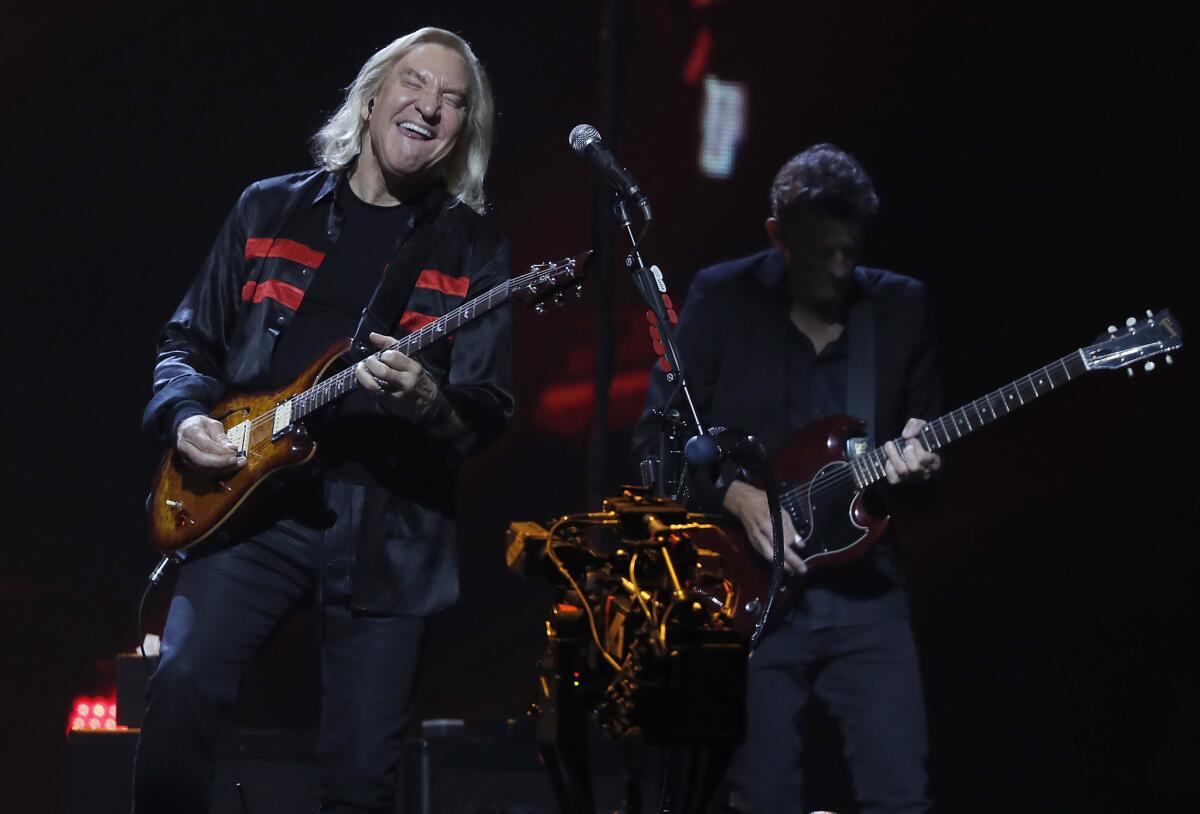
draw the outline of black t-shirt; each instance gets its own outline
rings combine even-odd
[[[353,192],[348,182],[339,187],[337,203],[344,217],[339,239],[315,275],[289,327],[280,337],[272,356],[271,379],[273,387],[281,387],[292,381],[335,342],[351,336],[397,248],[409,231],[414,209],[410,205],[378,206],[363,202]]]
[[[342,223],[339,238],[316,273],[290,325],[279,338],[270,365],[273,385],[280,388],[291,382],[334,343],[351,337],[385,272],[411,230],[415,211],[414,205],[377,206],[361,201],[353,192],[347,181],[339,186],[335,205],[341,209]],[[320,468],[333,477],[363,483],[378,482],[370,460],[379,446],[380,432],[386,432],[386,418],[380,414],[367,391],[354,391],[318,414],[309,426],[322,451]]]

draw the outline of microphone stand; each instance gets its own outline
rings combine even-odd
[[[664,429],[668,418],[669,402],[681,393],[688,414],[698,437],[711,436],[705,428],[691,391],[664,298],[667,293],[666,283],[660,272],[646,265],[638,249],[649,230],[652,220],[650,209],[644,197],[637,202],[643,215],[643,224],[640,234],[635,236],[626,202],[619,192],[614,194],[613,211],[630,240],[631,247],[626,262],[636,289],[653,314],[663,357],[667,362],[666,379],[676,384],[676,393],[663,408]],[[754,455],[762,465],[772,517],[773,547],[773,577],[769,597],[751,640],[751,648],[755,646],[765,629],[767,619],[783,581],[782,527],[778,486],[771,472],[760,443],[753,439],[755,444]],[[684,783],[684,802],[680,814],[696,814],[705,809],[716,786],[699,776],[714,773],[710,765],[705,773],[694,765]],[[713,776],[721,775],[732,752],[721,753],[715,746],[709,746],[715,764],[721,768]],[[667,797],[668,785],[664,763],[663,798],[660,802],[660,813],[677,810]],[[655,490],[659,496],[663,496],[665,460],[660,458]]]
[[[631,241],[631,249],[626,258],[626,265],[629,269],[636,289],[654,316],[659,337],[664,350],[663,355],[671,369],[665,372],[668,382],[677,382],[678,392],[682,394],[698,435],[706,435],[705,429],[689,387],[683,362],[674,339],[673,329],[663,297],[666,293],[666,284],[661,275],[645,265],[640,253],[639,248],[651,225],[651,218],[646,218],[640,234],[635,237],[630,216],[624,198],[618,193],[614,193],[614,213]],[[649,215],[649,206],[642,206],[643,214]],[[661,470],[657,488],[661,490],[662,481]],[[660,460],[660,471],[663,464]]]
[[[614,192],[614,213],[631,241],[631,249],[626,258],[626,264],[632,275],[635,287],[654,315],[665,358],[670,368],[666,373],[667,382],[677,382],[677,392],[682,395],[698,436],[707,435],[688,383],[683,362],[674,339],[673,330],[663,298],[666,293],[666,283],[661,275],[645,265],[638,248],[649,230],[652,221],[648,205],[639,206],[645,216],[641,233],[635,237],[625,200],[618,192]],[[781,512],[778,486],[764,452],[760,460],[760,470],[765,482],[769,511],[772,518],[772,578],[767,601],[751,638],[751,649],[755,648],[764,632],[784,580],[784,563]],[[659,471],[655,487],[656,493],[662,496],[664,486],[665,454],[659,460]],[[665,424],[668,404],[663,406]]]

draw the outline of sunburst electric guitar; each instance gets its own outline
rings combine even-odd
[[[224,477],[215,477],[189,469],[173,448],[165,455],[159,467],[147,508],[151,544],[165,554],[184,550],[204,540],[232,517],[256,488],[277,471],[306,463],[316,454],[317,446],[308,434],[303,420],[353,391],[358,387],[349,355],[350,339],[335,343],[290,384],[278,391],[249,394],[234,394],[222,400],[208,415],[222,423],[226,434],[246,460],[244,467]],[[577,257],[531,266],[528,272],[498,285],[398,341],[389,347],[411,356],[510,300],[531,303],[540,313],[549,299],[561,303],[565,290],[573,285],[578,293],[590,251]]]

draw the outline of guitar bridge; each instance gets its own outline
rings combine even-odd
[[[237,449],[243,457],[245,455],[247,446],[249,442],[252,426],[250,420],[246,420],[226,430],[226,435]]]

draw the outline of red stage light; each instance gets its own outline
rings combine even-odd
[[[114,731],[127,729],[116,724],[116,705],[115,698],[111,696],[104,697],[80,696],[73,701],[67,731]]]
[[[691,86],[696,84],[703,75],[708,63],[712,50],[714,39],[712,32],[707,26],[698,31],[689,56],[682,73],[685,84]]]

